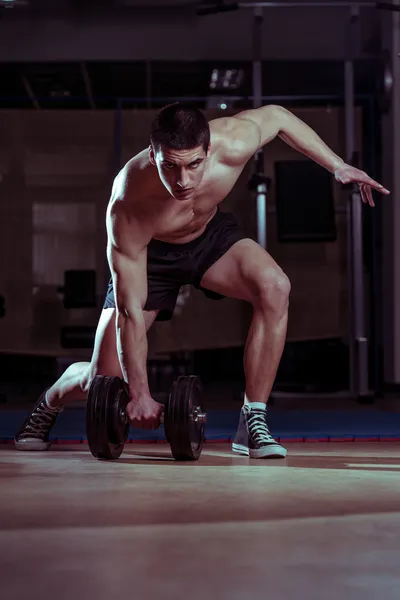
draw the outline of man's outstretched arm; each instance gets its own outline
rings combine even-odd
[[[348,164],[328,147],[328,146],[314,130],[288,110],[280,106],[274,105],[268,105],[259,108],[241,112],[234,119],[238,124],[239,130],[247,121],[250,134],[254,144],[258,135],[258,139],[254,149],[256,151],[278,136],[286,143],[296,150],[319,164],[333,174],[338,182],[345,184],[354,182],[359,184],[363,201],[374,206],[371,190],[372,188],[384,194],[390,194],[382,185],[372,179],[364,172]]]
[[[345,164],[344,160],[334,153],[312,128],[288,110],[283,107],[275,105],[267,105],[260,108],[242,112],[237,115],[237,118],[249,120],[258,126],[260,135],[259,142],[259,147],[264,146],[277,136],[293,148],[307,156],[328,170],[333,173]]]

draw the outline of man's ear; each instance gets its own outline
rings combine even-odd
[[[149,150],[149,157],[151,164],[156,165],[155,155],[154,150],[152,145],[150,143]]]

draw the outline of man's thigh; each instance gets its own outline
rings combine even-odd
[[[246,238],[237,242],[205,272],[201,280],[201,287],[205,288],[222,295],[251,302],[258,293],[260,289],[269,280],[274,281],[278,275],[284,276],[283,272],[268,252],[252,239]]]

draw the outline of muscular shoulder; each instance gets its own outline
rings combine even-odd
[[[246,163],[257,150],[260,142],[260,134],[258,126],[254,123],[248,120],[243,119],[238,115],[216,119],[210,122],[211,138],[212,144],[217,152],[221,161],[229,165],[236,166]]]
[[[140,197],[141,190],[145,189],[144,183],[147,176],[147,172],[151,167],[149,159],[145,152],[145,150],[128,161],[115,178],[113,184],[111,196],[111,201],[118,200],[128,202],[136,198]]]
[[[235,165],[244,164],[265,144],[273,139],[276,135],[278,128],[278,122],[276,116],[276,107],[271,105],[256,109],[251,109],[240,112],[233,116],[216,119],[210,123],[211,132],[219,143],[220,156],[224,162]]]
[[[152,167],[146,159],[145,153],[141,153],[129,161],[118,174],[114,180],[110,199],[107,210],[106,221],[108,234],[113,243],[118,245],[122,239],[126,241],[130,238],[139,238],[145,240],[151,239],[152,232],[150,226],[151,220],[149,216],[149,204],[146,200],[149,192],[149,175],[148,170]]]
[[[110,201],[110,206],[115,206],[136,218],[144,218],[152,204],[148,199],[156,195],[158,179],[154,175],[154,167],[149,161],[148,151],[143,151],[127,162],[115,178],[113,183]]]

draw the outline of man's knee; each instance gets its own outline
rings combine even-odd
[[[280,312],[287,310],[291,288],[291,284],[289,279],[283,271],[278,267],[269,267],[260,270],[256,287],[256,292],[254,300],[254,304],[260,308]]]
[[[97,376],[114,377],[118,377],[122,378],[122,374],[119,363],[116,365],[111,365],[103,366],[98,363],[90,364],[86,370],[82,374],[80,385],[81,388],[84,393],[87,394],[89,390],[93,380]]]

